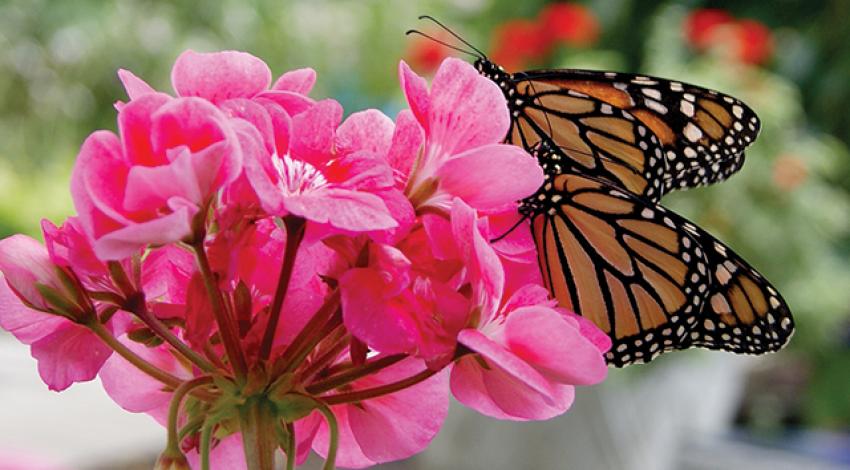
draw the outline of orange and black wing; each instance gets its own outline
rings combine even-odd
[[[675,189],[711,184],[723,180],[740,169],[744,160],[744,151],[756,138],[761,125],[755,113],[740,100],[718,92],[681,82],[639,75],[610,72],[562,69],[523,72],[510,75],[510,85],[516,90],[509,102],[518,130],[509,137],[512,143],[525,145],[548,137],[555,146],[584,150],[600,146],[584,137],[584,146],[575,143],[572,137],[566,146],[558,133],[574,133],[575,119],[569,124],[572,109],[583,105],[594,116],[602,134],[620,136],[628,134],[630,127],[645,126],[648,134],[655,138],[663,156],[659,165],[650,165],[649,159],[658,157],[655,142],[650,141],[646,147],[639,147],[639,142],[633,142],[634,151],[643,151],[644,167],[664,168],[653,175],[645,174],[648,189],[659,185],[663,188],[657,195],[626,189],[656,202],[665,193]],[[630,150],[614,154],[621,160],[631,162]],[[587,113],[577,119],[589,119]],[[522,142],[518,134],[527,135]],[[590,172],[591,176],[605,176]],[[634,120],[635,124],[624,122]]]
[[[759,354],[780,349],[792,335],[793,323],[788,306],[774,288],[755,270],[714,237],[678,215],[626,192],[606,181],[578,174],[562,174],[551,176],[549,189],[541,189],[532,208],[527,201],[524,210],[531,214],[532,232],[538,247],[540,265],[545,283],[561,305],[591,320],[611,337],[613,345],[607,356],[608,363],[619,367],[651,360],[665,351],[699,347],[751,354]]]

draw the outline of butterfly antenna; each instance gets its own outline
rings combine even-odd
[[[423,21],[423,19],[428,20],[434,23],[467,46],[477,53],[478,58],[486,58],[486,54],[485,54],[480,50],[449,28],[439,21],[433,17],[429,15],[422,15],[417,18]]]
[[[490,243],[495,243],[501,240],[511,233],[525,221],[529,218],[528,215],[523,215],[523,217],[521,218],[504,233],[496,238],[490,240]]]
[[[419,35],[444,46],[450,49],[478,58],[479,56],[475,53],[458,47],[438,39],[434,37],[417,30],[413,29],[406,31],[405,35]]]

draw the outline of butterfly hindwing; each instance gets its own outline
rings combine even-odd
[[[611,337],[613,345],[607,356],[608,363],[617,366],[649,361],[663,352],[697,346],[743,353],[758,354],[779,349],[790,337],[793,327],[788,307],[776,291],[749,265],[709,234],[676,214],[624,191],[608,182],[583,175],[565,173],[552,176],[535,197],[524,202],[523,209],[531,218],[533,235],[537,244],[544,281],[562,306],[573,310],[591,320]]]

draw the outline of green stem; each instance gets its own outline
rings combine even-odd
[[[309,393],[315,395],[332,390],[338,387],[349,383],[387,367],[393,365],[408,356],[404,354],[396,354],[382,357],[372,360],[361,366],[354,367],[348,370],[314,383],[306,388]]]
[[[199,451],[201,459],[201,470],[210,470],[210,452],[212,433],[215,423],[213,422],[205,422],[201,430],[200,443],[200,449]]]
[[[419,373],[406,379],[388,384],[368,389],[361,390],[353,392],[321,397],[320,400],[330,405],[361,402],[370,399],[390,394],[419,383],[429,378],[439,371],[427,369]]]
[[[304,236],[306,225],[306,220],[298,216],[288,215],[283,218],[287,236],[282,266],[279,275],[278,284],[272,304],[268,321],[259,352],[259,360],[265,360],[269,358],[280,317],[282,313],[281,310],[287,293],[297,254],[298,248]]]
[[[339,308],[340,297],[339,290],[337,288],[329,294],[324,303],[302,329],[293,341],[286,349],[277,361],[273,370],[275,375],[288,372],[294,370],[309,353],[314,346],[324,338],[319,333],[329,320],[333,319],[333,315]]]
[[[180,379],[160,369],[139,356],[119,341],[98,321],[94,319],[85,325],[108,346],[130,363],[143,372],[155,379],[172,388],[177,388],[182,382]]]
[[[166,452],[182,453],[179,446],[180,441],[177,428],[179,415],[180,406],[185,396],[192,390],[197,387],[212,383],[212,378],[207,376],[202,376],[182,383],[174,392],[169,408],[168,420]]]
[[[215,366],[202,356],[193,350],[185,343],[172,333],[170,329],[142,305],[142,306],[134,311],[138,318],[156,334],[170,345],[189,361],[205,372],[214,372]]]
[[[317,410],[324,415],[329,428],[329,432],[330,436],[328,449],[323,470],[334,470],[339,441],[339,432],[337,420],[328,405],[319,400],[315,400],[318,405]]]
[[[199,414],[186,423],[180,430],[178,434],[178,441],[181,442],[188,436],[198,431],[203,424],[204,417],[203,414]]]
[[[274,453],[278,446],[276,440],[274,430],[274,414],[273,405],[268,401],[262,398],[256,398],[251,400],[244,406],[240,408],[240,430],[242,437],[245,456],[248,470],[274,470]]]
[[[294,470],[296,461],[297,460],[296,449],[295,428],[293,423],[286,423],[287,436],[287,440],[285,452],[286,458],[286,470]]]
[[[211,305],[225,350],[232,366],[234,374],[240,382],[245,382],[247,367],[246,360],[239,340],[235,323],[224,307],[224,303],[212,271],[201,240],[192,245],[196,258]]]

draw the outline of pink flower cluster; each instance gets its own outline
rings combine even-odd
[[[459,59],[444,60],[430,86],[401,62],[399,79],[410,108],[399,113],[395,121],[375,109],[344,116],[338,102],[308,97],[316,76],[310,68],[287,72],[272,84],[271,72],[262,60],[242,52],[199,53],[187,51],[178,58],[171,73],[175,96],[156,91],[128,71],[118,72],[130,99],[116,104],[119,132],[97,131],[84,142],[73,170],[71,190],[77,214],[59,226],[43,222],[44,245],[21,234],[0,241],[0,325],[31,347],[44,382],[55,391],[99,375],[108,394],[127,411],[148,413],[169,428],[169,444],[160,461],[160,468],[239,468],[264,462],[280,447],[300,464],[311,450],[340,466],[357,468],[408,457],[426,448],[447,415],[449,391],[462,403],[492,417],[516,420],[548,419],[569,409],[576,385],[597,384],[607,375],[603,355],[611,343],[593,325],[556,305],[541,284],[534,244],[525,225],[494,242],[518,220],[517,201],[534,193],[544,180],[540,167],[522,148],[500,143],[509,128],[508,108],[498,87]]]

